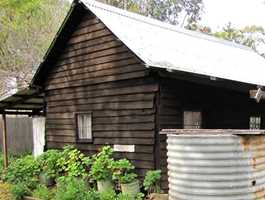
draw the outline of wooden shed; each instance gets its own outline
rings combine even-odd
[[[142,16],[122,10],[94,1],[74,1],[66,19],[48,51],[33,80],[30,88],[38,88],[38,93],[42,94],[45,102],[44,111],[46,118],[46,148],[61,148],[68,144],[74,144],[80,149],[89,154],[95,153],[102,145],[113,145],[118,158],[125,157],[131,160],[135,164],[137,171],[142,178],[149,169],[163,169],[163,188],[167,188],[167,177],[165,136],[159,134],[160,129],[195,129],[199,128],[216,129],[254,129],[265,128],[265,103],[255,101],[262,98],[263,93],[262,88],[265,84],[265,60],[250,49],[195,32],[185,30]],[[10,104],[0,103],[0,107],[2,114],[7,109],[20,109],[14,105],[21,103],[17,101]]]

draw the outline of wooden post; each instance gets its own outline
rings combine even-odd
[[[5,170],[8,166],[8,157],[7,142],[7,133],[6,120],[6,116],[3,112],[2,117],[2,129],[3,133],[2,131],[3,137],[3,146],[2,144],[3,148],[4,164],[4,166]]]

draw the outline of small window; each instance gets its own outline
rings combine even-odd
[[[183,128],[186,129],[200,129],[201,127],[202,119],[201,115],[201,112],[197,111],[184,111],[184,117],[183,115],[184,119],[183,120],[184,124]]]
[[[261,127],[261,117],[259,116],[251,116],[249,122],[249,128],[252,129],[260,129]]]
[[[92,141],[92,113],[78,113],[76,114],[77,128],[77,136],[79,141]]]

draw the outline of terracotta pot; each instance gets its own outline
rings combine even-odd
[[[103,180],[101,181],[97,181],[97,187],[99,192],[104,192],[108,190],[113,189],[113,183],[109,180]]]
[[[125,184],[121,184],[121,187],[122,193],[127,194],[132,198],[135,198],[136,196],[140,191],[139,181],[137,180],[136,180],[133,182]]]

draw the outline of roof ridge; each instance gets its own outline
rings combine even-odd
[[[252,52],[254,51],[250,48],[246,46],[229,41],[224,39],[218,38],[208,34],[206,34],[199,32],[186,29],[175,26],[166,22],[161,21],[154,18],[145,16],[138,13],[136,13],[126,10],[115,7],[95,0],[81,0],[86,6],[88,5],[96,8],[104,10],[108,12],[109,12],[129,18],[136,21],[144,23],[161,28],[167,30],[187,35],[193,37],[195,37],[213,42],[219,43],[225,45],[227,45],[245,50],[252,51]]]

